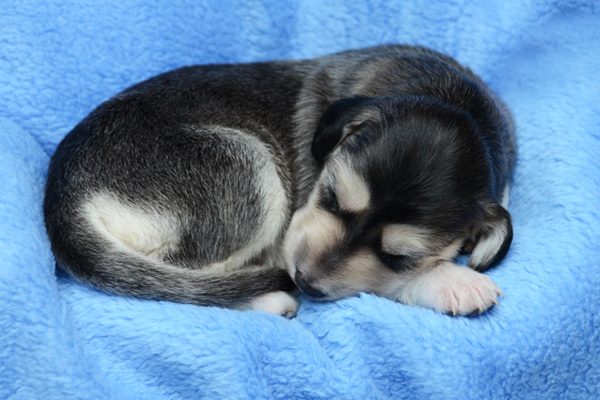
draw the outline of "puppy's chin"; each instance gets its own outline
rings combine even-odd
[[[355,297],[362,293],[372,294],[381,297],[387,298],[393,300],[397,300],[400,284],[396,285],[397,287],[392,288],[390,284],[384,285],[379,284],[380,287],[364,287],[360,288],[356,287],[356,282],[335,282],[335,288],[323,288],[322,297],[312,297],[310,294],[300,291],[313,301],[318,302],[329,302],[351,297]],[[386,286],[384,289],[380,286]]]
[[[395,299],[398,291],[403,283],[404,276],[391,270],[382,263],[376,254],[368,249],[360,249],[346,258],[329,270],[323,269],[322,265],[295,264],[300,268],[295,273],[296,282],[301,291],[316,301],[322,302],[327,301],[333,301],[344,298],[355,296],[362,292],[374,294],[383,297]],[[313,295],[316,291],[317,295]]]
[[[322,303],[335,301],[341,299],[345,297],[352,297],[350,296],[343,296],[333,297],[327,296],[318,298],[312,297],[309,295],[303,292],[301,292],[305,295],[309,298],[310,298],[311,301],[318,302]]]
[[[315,302],[326,302],[335,301],[343,298],[355,296],[363,290],[354,291],[348,287],[348,283],[340,282],[336,282],[334,286],[341,290],[337,290],[322,283],[324,282],[318,281],[311,284],[313,286],[307,287],[297,280],[295,281],[301,292]],[[316,290],[319,294],[314,294]]]

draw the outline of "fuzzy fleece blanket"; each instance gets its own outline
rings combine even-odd
[[[357,0],[240,1],[160,0],[43,1],[3,0],[0,15],[0,399],[460,399],[600,399],[600,15],[598,3],[593,0],[466,1],[462,0],[405,1]],[[383,43],[422,44],[447,53],[468,65],[505,99],[514,112],[520,149],[509,208],[514,220],[514,242],[505,260],[488,273],[506,294],[499,306],[477,318],[450,317],[426,309],[409,307],[367,294],[321,305],[303,297],[298,316],[292,321],[257,311],[245,312],[115,297],[82,286],[57,272],[44,227],[41,207],[48,160],[63,136],[97,105],[130,85],[164,71],[188,64],[312,57],[336,51]]]

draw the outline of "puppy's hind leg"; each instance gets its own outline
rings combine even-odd
[[[260,310],[268,313],[277,314],[289,319],[293,318],[296,314],[298,310],[299,304],[296,298],[289,293],[284,291],[276,291],[262,294],[255,297],[239,309],[245,309]]]

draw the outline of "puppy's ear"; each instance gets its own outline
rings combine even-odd
[[[333,151],[338,144],[346,137],[357,129],[363,121],[355,120],[365,102],[371,98],[364,96],[355,96],[353,97],[340,99],[330,105],[322,115],[312,142],[311,151],[313,156],[319,161],[323,161],[328,154]]]
[[[513,236],[513,231],[510,213],[495,201],[484,205],[485,215],[484,219],[477,222],[474,227],[473,231],[474,245],[469,262],[469,267],[477,271],[483,272],[494,266],[498,263],[505,257],[512,242]]]

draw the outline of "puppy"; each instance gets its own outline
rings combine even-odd
[[[507,254],[513,235],[510,215],[506,210],[509,179],[517,156],[513,125],[508,109],[475,74],[449,57],[424,48],[398,45],[348,51],[316,59],[245,64],[193,66],[172,71],[135,85],[99,106],[63,139],[51,160],[44,204],[45,222],[58,266],[79,282],[119,295],[239,309],[257,309],[292,317],[299,305],[291,293],[297,285],[307,296],[325,301],[365,292],[455,315],[479,314],[495,304],[501,291],[483,272],[500,261]],[[460,251],[472,252],[468,267],[458,267],[451,262]]]

